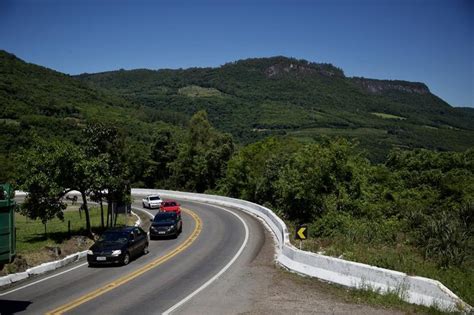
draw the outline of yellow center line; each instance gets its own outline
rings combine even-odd
[[[186,249],[196,240],[202,229],[202,222],[198,215],[191,210],[182,208],[182,210],[191,216],[195,222],[195,228],[189,237],[181,244],[176,248],[165,255],[132,272],[113,281],[72,301],[46,313],[46,315],[59,315],[71,310],[79,306],[124,284],[134,279],[148,271],[162,264]]]

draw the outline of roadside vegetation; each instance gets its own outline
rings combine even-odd
[[[57,260],[79,251],[86,250],[92,245],[93,241],[88,236],[83,212],[79,213],[79,204],[74,206],[69,204],[66,211],[64,211],[64,221],[57,218],[50,219],[45,224],[39,220],[34,220],[17,213],[15,217],[17,244],[17,257],[13,263],[5,265],[4,269],[0,272],[0,276],[6,274],[24,271],[29,268],[45,262]],[[101,225],[100,207],[92,207],[90,210],[90,215],[92,231],[99,233],[105,229]],[[136,217],[132,215],[119,214],[117,220],[117,226],[130,225],[134,225]]]
[[[322,144],[304,144],[291,139],[271,138],[242,148],[230,161],[226,177],[220,183],[220,191],[224,194],[257,202],[273,209],[292,226],[303,223],[308,224],[311,240],[305,243],[305,249],[347,259],[405,272],[411,275],[417,275],[438,279],[469,303],[473,303],[474,289],[474,151],[470,150],[460,153],[422,150],[408,151],[393,151],[384,164],[373,165],[346,140],[329,140]]]

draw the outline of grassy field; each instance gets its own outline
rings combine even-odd
[[[406,120],[406,118],[404,117],[394,115],[390,114],[374,112],[372,112],[372,114],[378,117],[385,119],[391,119],[402,120]]]
[[[39,220],[31,220],[17,213],[15,216],[17,232],[17,252],[20,254],[42,249],[46,246],[56,246],[69,238],[68,229],[68,221],[70,221],[71,227],[71,236],[78,235],[84,235],[85,231],[85,218],[84,213],[80,214],[77,207],[69,206],[67,211],[64,212],[64,222],[58,219],[54,219],[46,223],[46,235],[45,232],[45,225]],[[100,213],[100,209],[93,207],[90,211],[91,224],[94,232],[100,231],[101,222]],[[136,216],[127,216],[121,213],[117,219],[117,225],[133,225],[136,219]]]
[[[178,94],[184,95],[190,97],[215,97],[222,96],[222,93],[218,90],[214,88],[204,88],[199,86],[191,85],[192,86],[188,86],[178,89]]]

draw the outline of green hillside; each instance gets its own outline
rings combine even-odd
[[[418,147],[446,151],[451,150],[460,151],[474,146],[474,111],[470,108],[453,108],[430,92],[424,84],[399,81],[387,81],[345,77],[343,71],[329,64],[320,64],[282,57],[243,60],[227,64],[217,68],[198,68],[153,71],[144,69],[88,74],[73,77],[39,66],[27,63],[4,51],[0,51],[0,180],[10,179],[15,153],[30,145],[32,137],[69,139],[76,142],[80,140],[80,130],[90,121],[112,122],[123,130],[129,142],[147,152],[155,131],[165,127],[177,130],[186,125],[192,115],[202,109],[206,110],[212,124],[222,131],[230,132],[238,143],[245,144],[257,141],[271,135],[291,136],[306,142],[319,141],[326,136],[342,136],[355,139],[374,161],[383,161],[388,151],[393,147],[411,148]]]
[[[374,160],[382,161],[391,147],[409,148],[416,147],[440,150],[461,150],[474,146],[474,114],[470,110],[454,108],[430,92],[427,86],[421,83],[345,77],[343,71],[330,64],[322,64],[282,57],[248,59],[226,64],[218,68],[193,68],[182,70],[124,70],[92,74],[83,74],[77,77],[95,87],[106,89],[134,103],[162,110],[181,113],[189,117],[198,110],[205,109],[214,125],[220,129],[231,133],[239,142],[248,143],[272,134],[295,136],[306,141],[316,140],[323,136],[343,136],[357,139]]]
[[[123,130],[131,142],[145,143],[152,141],[153,131],[167,124],[154,118],[164,116],[162,112],[149,108],[145,108],[116,96],[111,93],[90,88],[82,82],[67,75],[39,66],[27,63],[4,51],[0,51],[0,183],[12,179],[15,155],[19,150],[30,146],[32,139],[37,138],[69,140],[77,143],[81,136],[81,131],[88,122],[112,122]],[[175,117],[174,113],[169,117]]]

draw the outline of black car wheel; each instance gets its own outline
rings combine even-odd
[[[130,256],[128,252],[126,254],[125,252],[122,262],[123,265],[127,265],[130,261]]]
[[[146,208],[145,203],[143,201],[142,204],[143,208]]]

